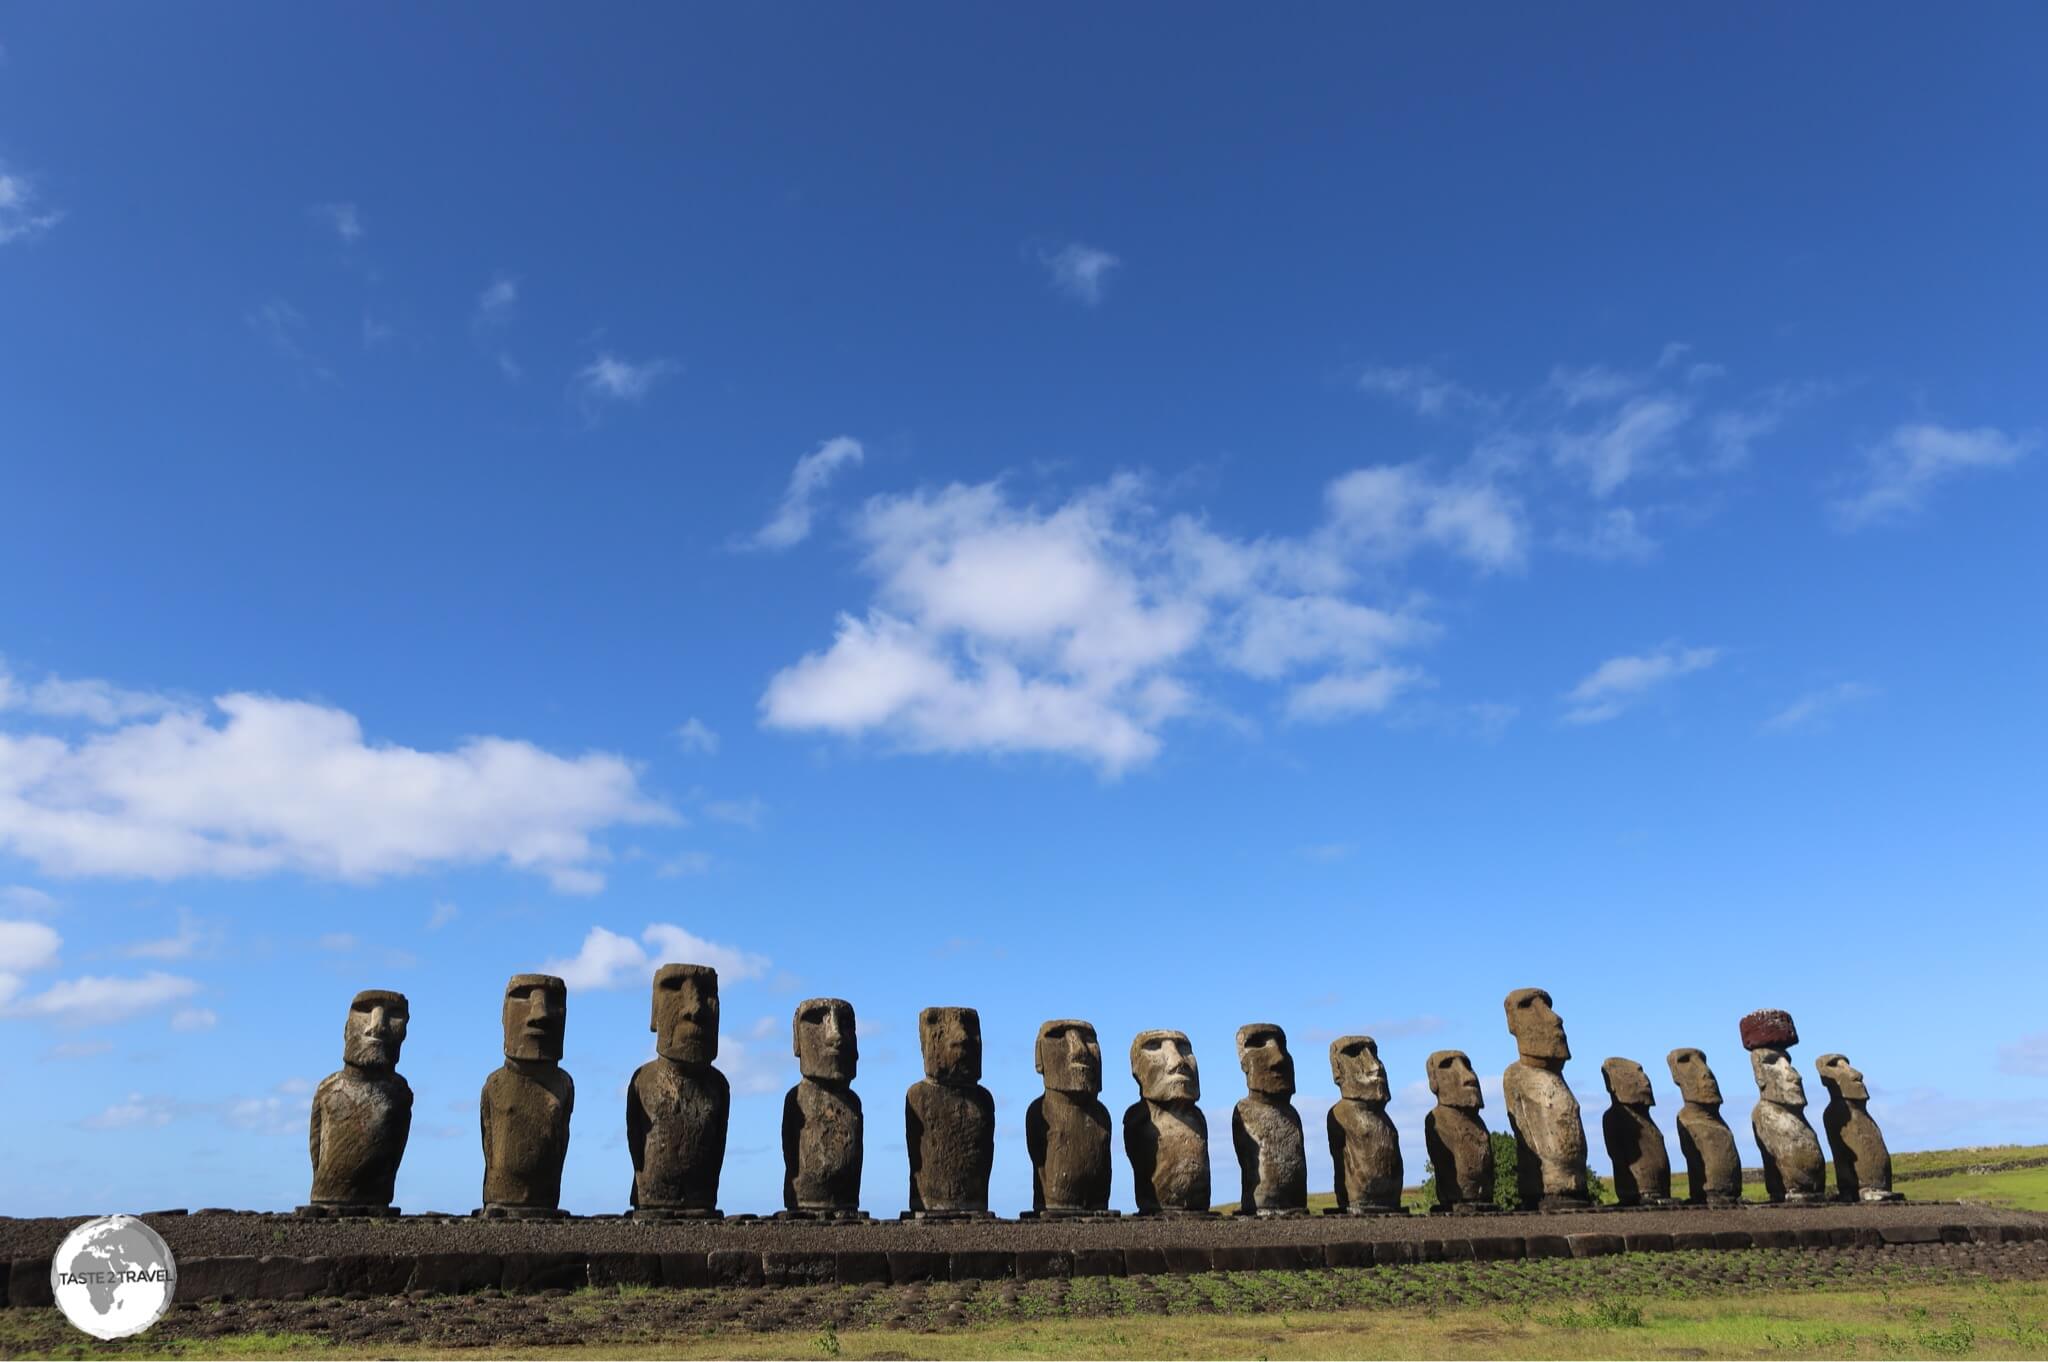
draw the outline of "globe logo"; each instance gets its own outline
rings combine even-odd
[[[111,1340],[135,1335],[154,1325],[169,1309],[176,1285],[176,1265],[168,1245],[152,1228],[133,1216],[114,1215],[79,1224],[63,1241],[52,1260],[51,1280],[55,1301],[71,1324],[101,1340]]]

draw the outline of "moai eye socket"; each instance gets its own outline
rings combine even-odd
[[[807,1024],[822,1024],[826,1018],[826,1010],[822,1008],[811,1008],[805,1010],[802,1016],[802,1021]]]
[[[683,981],[682,976],[678,975],[673,975],[659,980],[659,987],[667,991],[676,992],[681,990]]]
[[[1155,1053],[1159,1051],[1165,1043],[1163,1038],[1153,1038],[1144,1042],[1143,1049],[1149,1053]]]
[[[1341,1048],[1340,1053],[1348,1057],[1355,1058],[1365,1053],[1365,1048],[1362,1042],[1355,1042]]]

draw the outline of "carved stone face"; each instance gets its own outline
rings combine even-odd
[[[1289,1098],[1296,1090],[1294,1067],[1283,1029],[1274,1023],[1248,1023],[1236,1032],[1236,1049],[1249,1093]]]
[[[1333,1078],[1343,1098],[1380,1103],[1390,1101],[1390,1087],[1385,1068],[1379,1057],[1376,1042],[1370,1036],[1355,1035],[1341,1037],[1331,1043],[1329,1054]]]
[[[1802,1108],[1807,1104],[1802,1079],[1786,1051],[1772,1047],[1760,1047],[1751,1051],[1753,1071],[1761,1099],[1789,1107]]]
[[[804,1079],[848,1083],[856,1076],[858,1053],[854,1010],[849,1002],[835,998],[814,998],[799,1004],[795,1011],[793,1023],[793,1052],[800,1061],[800,1071]]]
[[[668,963],[661,966],[654,975],[650,1029],[657,1035],[656,1052],[665,1059],[686,1064],[709,1064],[717,1058],[719,1027],[719,996],[716,969],[704,965]]]
[[[502,1013],[505,1056],[510,1059],[557,1062],[562,1059],[566,1016],[566,984],[560,977],[537,974],[519,974],[511,977],[506,985]]]
[[[365,990],[354,996],[345,1026],[344,1063],[357,1067],[377,1069],[391,1068],[398,1062],[409,1019],[409,1004],[404,994],[383,990]]]
[[[1685,1047],[1668,1052],[1667,1063],[1672,1077],[1685,1101],[1704,1105],[1719,1105],[1723,1100],[1717,1081],[1701,1049]]]
[[[1835,1053],[1821,1056],[1815,1064],[1824,1085],[1831,1095],[1850,1101],[1868,1100],[1869,1095],[1862,1073],[1853,1067],[1845,1055]]]
[[[1640,1064],[1630,1059],[1615,1057],[1603,1061],[1602,1072],[1609,1094],[1615,1102],[1625,1106],[1649,1107],[1655,1104],[1652,1086],[1646,1072]]]
[[[1097,1032],[1089,1022],[1075,1020],[1057,1020],[1044,1023],[1039,1031],[1035,1049],[1035,1068],[1044,1078],[1047,1091],[1094,1094],[1102,1089],[1102,1056]]]
[[[1148,1030],[1139,1033],[1133,1040],[1130,1055],[1132,1073],[1145,1100],[1155,1102],[1199,1101],[1200,1087],[1197,1065],[1190,1042],[1184,1033],[1172,1030]]]
[[[1478,1078],[1465,1052],[1449,1050],[1431,1053],[1426,1062],[1427,1076],[1431,1092],[1442,1106],[1475,1110],[1483,1109],[1483,1099]]]
[[[1526,988],[1509,993],[1504,1003],[1509,1029],[1517,1041],[1520,1058],[1549,1067],[1556,1068],[1571,1057],[1563,1024],[1553,1009],[1551,996],[1542,989]]]
[[[971,1087],[980,1081],[982,1066],[982,1040],[978,1011],[970,1007],[928,1007],[919,1012],[919,1030],[926,1077],[932,1081],[946,1086]]]

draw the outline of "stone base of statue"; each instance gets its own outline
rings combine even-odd
[[[1021,1221],[1060,1222],[1083,1222],[1116,1220],[1122,1218],[1123,1212],[1111,1209],[1065,1208],[1046,1208],[1041,1210],[1019,1212],[1017,1218]]]
[[[1320,1213],[1326,1216],[1353,1218],[1397,1217],[1406,1218],[1412,1214],[1406,1206],[1365,1206],[1353,1205],[1342,1209],[1332,1207],[1326,1208]]]
[[[1151,1210],[1140,1210],[1135,1213],[1137,1218],[1159,1220],[1204,1220],[1218,1218],[1219,1213],[1212,1210],[1200,1210],[1188,1208],[1174,1208],[1163,1207]]]
[[[313,1203],[296,1207],[294,1214],[301,1217],[338,1219],[349,1218],[398,1218],[401,1214],[399,1207],[388,1205],[333,1203]]]
[[[491,1220],[557,1220],[570,1218],[569,1212],[556,1208],[487,1204],[471,1213],[472,1218]]]
[[[1311,1213],[1306,1207],[1288,1207],[1286,1208],[1270,1208],[1247,1210],[1241,1209],[1234,1214],[1238,1217],[1264,1220],[1305,1218]]]
[[[958,1209],[954,1210],[924,1209],[899,1213],[899,1220],[923,1223],[960,1223],[993,1221],[998,1218],[994,1213],[986,1210],[974,1210]]]
[[[1538,1197],[1536,1205],[1534,1209],[1541,1213],[1557,1213],[1583,1211],[1591,1208],[1593,1204],[1589,1196],[1569,1194],[1546,1194]]]
[[[1503,1213],[1501,1206],[1491,1203],[1470,1202],[1472,1203],[1459,1203],[1449,1206],[1439,1204],[1431,1208],[1429,1214],[1474,1215],[1498,1214]]]
[[[1812,1207],[1827,1205],[1830,1199],[1822,1193],[1788,1192],[1779,1200],[1745,1201],[1739,1204],[1749,1207],[1766,1209],[1776,1207]]]
[[[1872,1188],[1862,1188],[1853,1196],[1839,1196],[1835,1199],[1846,1204],[1881,1204],[1902,1202],[1906,1199],[1902,1193]]]
[[[769,1218],[775,1221],[829,1224],[846,1224],[871,1223],[872,1217],[867,1213],[857,1209],[843,1209],[822,1208],[818,1209],[787,1209],[773,1213]]]
[[[626,1218],[635,1221],[660,1222],[685,1221],[712,1221],[724,1219],[724,1213],[720,1209],[680,1207],[644,1206],[635,1208],[626,1214]]]

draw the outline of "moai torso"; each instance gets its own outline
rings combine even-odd
[[[1685,1102],[1676,1116],[1680,1149],[1687,1168],[1689,1201],[1696,1204],[1732,1204],[1740,1201],[1743,1180],[1741,1162],[1733,1137],[1721,1113],[1722,1093],[1702,1050],[1683,1046],[1670,1052],[1666,1062]]]
[[[993,1157],[995,1112],[993,1096],[982,1086],[957,1087],[921,1079],[905,1093],[906,1147],[910,1157],[910,1208],[914,1211],[986,1212]]]
[[[1043,1095],[1030,1104],[1025,1119],[1026,1143],[1032,1165],[1033,1211],[1070,1214],[1107,1212],[1111,1186],[1111,1125],[1109,1112],[1097,1096],[1103,1083],[1099,1039],[1093,1024],[1071,1018],[1042,1023],[1034,1048],[1034,1066],[1046,1085]]]
[[[1240,1214],[1306,1210],[1307,1193],[1304,1137],[1300,1117],[1290,1103],[1249,1096],[1236,1103],[1232,1124],[1233,1143],[1241,1171]]]
[[[1195,1102],[1157,1103],[1141,1100],[1127,1108],[1123,1120],[1124,1144],[1133,1170],[1135,1203],[1140,1212],[1207,1211],[1212,1203],[1206,1119]]]
[[[793,1047],[803,1078],[785,1097],[782,1130],[785,1208],[790,1212],[859,1214],[863,1152],[863,1119],[861,1101],[850,1085],[857,1072],[858,1047],[855,1017],[850,1003],[834,998],[815,998],[798,1004],[793,1021]]]
[[[1511,1129],[1518,1147],[1517,1176],[1523,1209],[1562,1209],[1589,1204],[1586,1162],[1587,1147],[1579,1106],[1560,1070],[1570,1054],[1562,1023],[1552,1009],[1550,996],[1541,989],[1520,989],[1508,995],[1505,1004],[1510,1031],[1516,1038],[1521,1057],[1504,1074],[1503,1091]]]
[[[1483,1108],[1483,1095],[1467,1056],[1461,1051],[1438,1051],[1427,1057],[1426,1070],[1431,1091],[1438,1103],[1424,1118],[1425,1144],[1434,1178],[1438,1208],[1445,1211],[1494,1209],[1495,1168],[1490,1135],[1479,1113]]]
[[[687,1065],[656,1057],[634,1073],[627,1098],[627,1136],[635,1170],[632,1203],[635,1207],[709,1211],[715,1209],[726,1142],[730,1104],[728,1080],[712,1065]]]
[[[1403,1167],[1397,1130],[1382,1106],[1351,1099],[1340,1099],[1330,1109],[1326,1122],[1331,1153],[1337,1208],[1398,1209],[1403,1185]]]
[[[1602,1118],[1604,1141],[1611,1163],[1617,1200],[1621,1205],[1653,1204],[1670,1201],[1670,1167],[1664,1137],[1649,1114],[1655,1098],[1647,1076],[1640,1065],[1631,1060],[1610,1057],[1601,1068],[1612,1101]]]
[[[1867,1111],[1868,1091],[1862,1075],[1841,1054],[1828,1054],[1817,1060],[1817,1067],[1830,1098],[1823,1114],[1823,1127],[1833,1157],[1837,1194],[1844,1201],[1884,1201],[1901,1199],[1891,1188],[1891,1160],[1881,1129]]]
[[[483,1200],[486,1207],[553,1209],[559,1206],[561,1175],[567,1151],[575,1091],[570,1075],[556,1065],[523,1065],[521,1061],[511,1060],[487,1078],[479,1103],[485,1161]]]
[[[658,967],[653,979],[650,1029],[656,1036],[657,1057],[638,1068],[627,1088],[626,1134],[634,1172],[630,1201],[635,1208],[654,1216],[681,1215],[714,1216],[725,1148],[730,1110],[729,1081],[712,1065],[717,1055],[719,1017],[717,975],[713,967],[669,962]]]
[[[309,1213],[320,1207],[388,1208],[393,1200],[396,1176],[409,1136],[413,1095],[407,1083],[395,1070],[410,1017],[405,995],[385,990],[365,990],[354,997],[345,1027],[344,1067],[321,1081],[312,1097],[309,1122],[309,1152],[313,1168]]]

